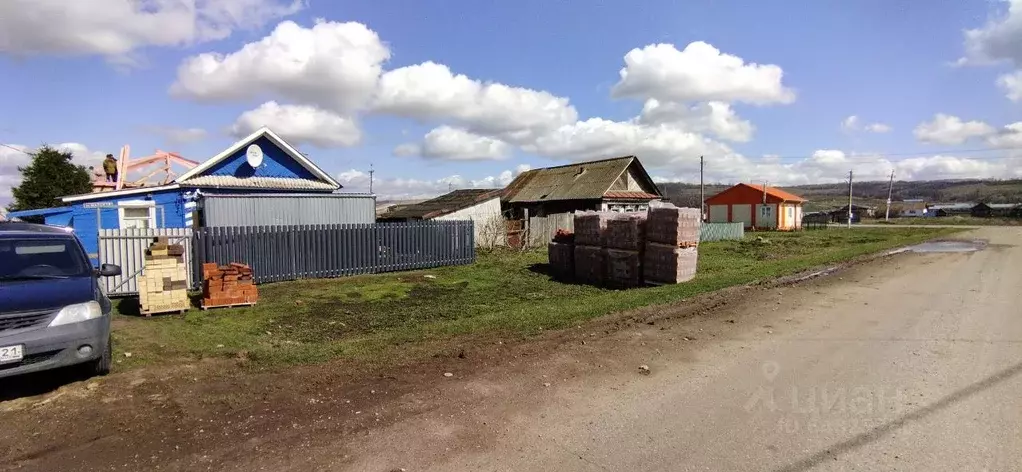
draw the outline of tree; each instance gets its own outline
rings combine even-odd
[[[19,186],[12,188],[13,202],[9,207],[10,211],[15,211],[54,207],[64,205],[59,198],[63,196],[88,193],[92,190],[90,174],[85,167],[72,162],[73,156],[71,152],[58,150],[44,144],[34,152],[29,153],[33,160],[27,167],[17,167],[23,178]]]

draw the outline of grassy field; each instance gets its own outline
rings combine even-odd
[[[115,350],[119,368],[208,357],[247,357],[253,365],[298,364],[324,361],[339,357],[372,362],[408,355],[424,342],[468,334],[491,333],[516,337],[575,325],[589,319],[642,306],[670,303],[709,291],[795,273],[802,270],[953,233],[955,229],[923,228],[858,228],[853,230],[833,229],[792,233],[755,233],[743,240],[701,244],[698,278],[685,284],[616,291],[553,281],[546,273],[545,251],[482,253],[474,265],[439,268],[435,270],[358,277],[288,282],[261,286],[261,302],[254,307],[203,311],[194,309],[185,314],[146,318],[121,314],[115,315]],[[119,303],[129,313],[133,298]]]
[[[978,226],[1018,226],[1022,225],[1022,219],[1014,218],[979,218],[968,216],[951,216],[947,217],[923,218],[893,218],[888,221],[881,219],[871,220],[866,218],[861,222],[864,224],[916,225],[945,225]]]

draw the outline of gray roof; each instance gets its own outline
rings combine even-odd
[[[317,180],[280,177],[242,177],[219,175],[199,175],[180,182],[184,186],[211,187],[242,188],[276,189],[291,190],[334,190],[338,187],[331,184]]]
[[[479,203],[500,197],[500,189],[460,189],[417,204],[401,205],[394,208],[390,211],[379,213],[378,218],[382,220],[389,219],[431,219],[473,206]]]
[[[503,200],[509,202],[541,202],[563,200],[585,200],[602,199],[622,174],[633,164],[638,167],[638,174],[646,181],[645,186],[653,198],[662,196],[659,190],[635,156],[626,156],[615,158],[577,163],[560,166],[530,170],[522,173],[511,182],[504,191]]]

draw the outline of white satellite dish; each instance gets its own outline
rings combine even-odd
[[[247,162],[251,167],[256,168],[262,163],[263,157],[263,151],[257,144],[253,144],[248,147],[246,153],[246,158]]]

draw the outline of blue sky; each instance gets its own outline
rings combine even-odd
[[[127,0],[80,1],[73,6],[59,0],[13,0],[0,5],[0,140],[17,149],[65,143],[84,163],[129,143],[136,157],[161,147],[203,161],[255,127],[266,124],[293,142],[352,190],[364,190],[369,163],[375,166],[379,193],[403,197],[432,195],[452,187],[498,186],[524,168],[636,153],[659,180],[692,180],[699,154],[706,155],[709,178],[720,181],[759,180],[788,184],[841,180],[850,168],[865,178],[881,178],[893,169],[904,179],[1020,176],[1022,137],[1022,21],[1022,1],[923,2],[870,0],[847,2],[650,1],[641,3],[524,0],[516,2],[423,1],[151,0],[141,12]],[[25,156],[8,147],[0,148],[0,200],[7,198]],[[658,104],[664,115],[643,114],[644,105]],[[202,68],[194,58],[211,52]],[[268,48],[245,47],[262,41]]]

